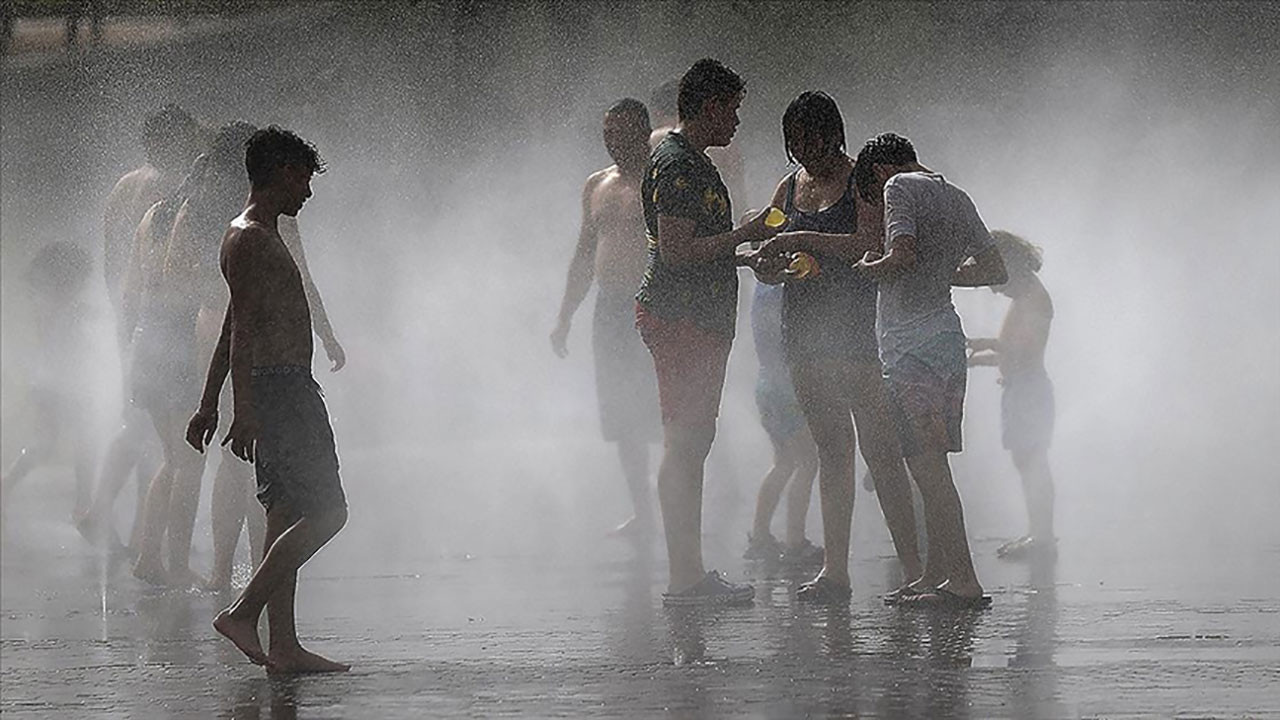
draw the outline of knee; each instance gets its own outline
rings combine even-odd
[[[892,483],[905,483],[907,476],[906,468],[901,454],[894,449],[888,450],[881,448],[871,448],[864,446],[862,455],[878,488],[881,482]]]
[[[316,517],[315,520],[319,528],[326,537],[331,537],[339,532],[346,525],[348,518],[348,508],[344,505],[325,512]]]
[[[714,423],[707,425],[692,425],[680,427],[669,427],[666,434],[665,449],[668,456],[681,462],[701,463],[708,457],[716,432]]]

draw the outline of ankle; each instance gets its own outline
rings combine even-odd
[[[278,640],[274,638],[269,640],[269,654],[274,656],[289,655],[293,655],[301,653],[303,649],[298,639],[295,637],[291,639],[284,639]]]

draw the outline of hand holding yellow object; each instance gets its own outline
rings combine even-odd
[[[802,252],[798,252],[791,255],[789,263],[785,272],[791,279],[804,279],[810,277],[817,276],[821,270],[815,258],[807,253]]]

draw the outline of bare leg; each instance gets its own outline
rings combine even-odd
[[[77,522],[77,526],[86,539],[96,544],[105,542],[109,547],[120,543],[112,522],[111,513],[116,499],[131,475],[135,462],[136,446],[129,442],[129,428],[123,425],[110,442],[106,451],[100,473],[98,485],[90,508]]]
[[[974,570],[965,528],[962,505],[951,475],[948,459],[945,452],[928,452],[907,458],[907,464],[923,498],[928,542],[924,573],[919,585],[935,587],[945,582],[948,590],[958,595],[969,597],[981,595],[982,591]]]
[[[1029,528],[1029,535],[1039,541],[1052,543],[1054,539],[1054,505],[1055,495],[1052,474],[1048,461],[1047,448],[1027,453],[1013,453],[1014,463],[1021,477],[1028,514]]]
[[[49,451],[43,444],[21,449],[18,457],[4,474],[1,492],[6,503],[14,488],[18,486],[33,470],[46,462]]]
[[[195,520],[198,508],[201,483],[206,457],[186,447],[179,447],[176,452],[180,453],[174,467],[173,484],[167,516],[167,527],[169,560],[168,567],[170,584],[183,587],[203,586],[205,581],[193,573],[189,568],[190,553]]]
[[[250,552],[251,562],[254,569],[258,567],[268,547],[265,536],[266,530],[266,516],[262,506],[256,496],[256,485],[255,478],[251,475],[244,475],[243,479],[246,498],[246,523]]]
[[[88,512],[92,501],[93,478],[92,455],[88,438],[88,433],[82,428],[77,427],[74,436],[75,465],[74,470],[76,481],[76,498],[72,519],[78,519]]]
[[[855,439],[849,396],[852,390],[847,372],[833,364],[804,363],[793,364],[792,373],[798,398],[817,447],[819,462],[819,483],[825,556],[823,569],[818,574],[819,578],[826,577],[836,584],[847,587],[850,583],[848,564],[854,497],[854,463]]]
[[[295,602],[297,575],[296,571],[279,586],[272,596],[267,607],[269,619],[269,659],[268,672],[274,674],[314,673],[321,672],[347,672],[351,665],[330,660],[307,650],[300,645],[296,634],[295,615]]]
[[[787,504],[786,527],[784,541],[787,546],[794,548],[806,544],[806,522],[815,479],[818,471],[818,458],[816,446],[807,427],[793,439],[796,444],[794,451],[796,468],[787,489]]]
[[[208,587],[215,590],[229,589],[231,585],[235,552],[246,516],[248,498],[245,489],[244,473],[237,465],[240,461],[225,450],[221,455],[219,467],[215,476],[211,500],[211,520],[214,556]]]
[[[620,462],[633,505],[633,517],[617,529],[621,532],[637,531],[641,534],[648,534],[653,527],[653,508],[649,483],[649,446],[644,440],[626,439],[616,442]]]
[[[100,543],[105,540],[109,546],[118,546],[120,542],[113,523],[112,512],[119,494],[136,469],[138,476],[138,498],[135,513],[134,529],[139,530],[145,502],[147,483],[143,478],[144,437],[146,430],[145,425],[137,415],[136,408],[126,408],[124,422],[108,445],[100,470],[98,482],[91,505],[77,525],[90,542]],[[131,539],[131,545],[136,545],[136,531]],[[147,479],[155,476],[153,472]]]
[[[136,492],[136,501],[135,512],[130,533],[129,547],[137,550],[140,546],[145,514],[145,504],[150,480],[159,472],[163,462],[163,450],[153,451],[145,448],[139,455],[137,464],[135,468]],[[141,429],[138,436],[139,442],[151,445],[150,440],[152,439],[146,429]],[[143,427],[138,423],[137,427]]]
[[[349,665],[332,661],[305,650],[300,644],[296,634],[295,605],[297,574],[296,569],[281,582],[272,594],[267,605],[269,624],[269,660],[268,671],[274,673],[329,672],[344,672],[350,669]]]
[[[923,568],[920,558],[911,486],[889,410],[887,398],[879,364],[859,363],[855,365],[853,400],[853,413],[862,454],[876,489],[876,494],[906,580],[912,581],[922,577]]]
[[[752,537],[756,539],[764,538],[771,534],[771,521],[782,494],[795,470],[795,462],[787,447],[775,449],[773,465],[762,480],[758,494],[753,522]]]
[[[310,658],[319,658],[309,653],[295,655],[291,650],[288,636],[292,634],[292,645],[301,650],[292,627],[292,602],[297,570],[340,530],[347,520],[346,508],[341,508],[315,517],[303,517],[290,524],[294,516],[278,505],[267,513],[267,539],[271,542],[263,561],[238,599],[214,619],[214,628],[229,639],[255,663],[269,666],[275,672],[312,672],[345,669],[342,665],[325,660],[323,666]],[[278,597],[282,604],[287,598],[288,614],[281,617],[277,628],[276,614],[286,611],[281,607],[272,613],[272,637],[282,644],[279,654],[273,642],[271,659],[263,652],[257,634],[258,621],[267,603]]]
[[[662,512],[670,569],[669,592],[676,593],[686,590],[702,580],[705,574],[702,558],[701,537],[701,519],[704,467],[715,433],[714,421],[706,426],[685,426],[670,424],[664,426],[664,456],[659,470],[658,481],[659,500]]]
[[[140,579],[153,584],[165,584],[167,577],[162,561],[162,550],[173,484],[174,464],[171,458],[176,454],[173,439],[166,430],[171,426],[164,412],[152,409],[151,416],[161,440],[164,462],[148,486],[147,495],[141,523],[141,534],[136,548],[139,553],[132,573]]]
[[[58,446],[59,431],[62,424],[58,411],[59,401],[49,398],[42,391],[33,400],[31,419],[24,429],[31,439],[30,444],[22,448],[17,459],[13,462],[0,480],[0,505],[7,505],[12,492],[19,485],[37,468],[49,462]]]

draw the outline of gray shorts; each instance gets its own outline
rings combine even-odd
[[[1024,454],[1046,450],[1051,446],[1055,417],[1055,405],[1053,384],[1046,374],[1039,372],[1002,379],[1003,394],[1001,404],[1002,442],[1004,447],[1012,452]]]
[[[268,512],[278,503],[288,510],[307,517],[346,507],[346,500],[339,476],[339,464],[332,430],[320,387],[313,378],[309,368],[296,366],[253,367],[252,387],[254,407],[260,427],[260,435],[255,448],[255,466],[258,498]]]

